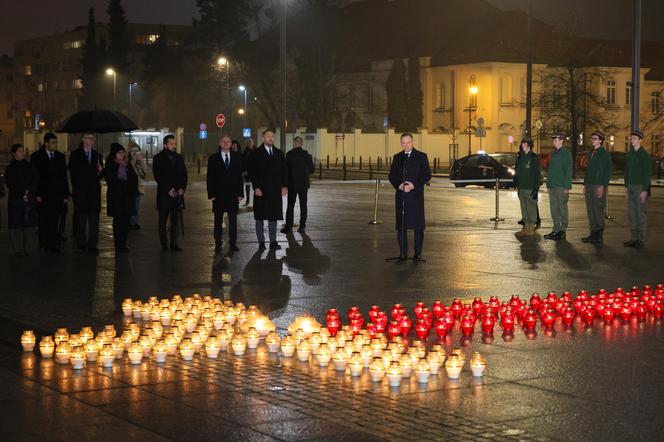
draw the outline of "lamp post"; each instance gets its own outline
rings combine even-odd
[[[224,82],[227,90],[229,86],[229,66],[230,62],[226,57],[220,56],[217,60],[217,65],[220,71],[225,73],[220,82],[219,93],[220,91],[220,103],[223,102],[223,90]],[[220,128],[220,136],[223,132],[223,128]]]
[[[284,151],[286,142],[286,95],[286,41],[287,31],[286,27],[287,23],[287,0],[281,0],[282,1],[280,31],[280,72],[281,94],[281,104],[280,127],[280,148]]]
[[[133,86],[138,85],[138,82],[132,82],[134,83],[129,83],[129,110],[130,116],[133,112],[133,97],[132,99]]]
[[[113,78],[113,106],[115,110],[116,104],[116,91],[117,75],[116,71],[112,68],[107,68],[106,71],[106,75],[108,76],[112,76]]]
[[[468,108],[468,141],[469,139],[468,155],[472,155],[472,140],[471,135],[472,111],[476,110],[476,106],[473,106],[473,97],[476,97],[478,90],[477,86],[474,85],[469,88],[469,92],[470,96]]]
[[[243,122],[245,127],[246,127],[246,123],[247,103],[247,88],[243,85],[238,86],[238,90],[243,92],[244,94],[244,103],[243,112],[240,114],[243,115]]]

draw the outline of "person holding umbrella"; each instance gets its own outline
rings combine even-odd
[[[8,201],[8,222],[10,245],[9,249],[11,253],[17,256],[29,254],[33,249],[36,220],[35,210],[36,206],[35,196],[38,184],[37,172],[31,163],[27,161],[24,147],[20,144],[15,144],[10,148],[13,158],[5,171],[5,181],[9,190]]]
[[[118,143],[112,143],[110,147],[110,153],[107,159],[104,174],[107,185],[107,215],[113,218],[113,228],[114,244],[116,252],[125,252],[129,251],[127,241],[131,216],[135,213],[136,206],[135,199],[138,192],[138,178],[133,168],[128,161],[124,147]]]
[[[175,251],[182,251],[177,242],[178,230],[180,229],[185,190],[187,186],[188,176],[183,158],[177,151],[176,141],[174,135],[166,135],[163,140],[164,149],[153,158],[153,175],[157,184],[157,209],[159,213],[159,236],[163,251],[169,250],[166,232],[166,224],[170,218],[170,250]]]

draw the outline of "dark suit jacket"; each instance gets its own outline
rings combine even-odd
[[[260,189],[262,193],[261,197],[255,196],[254,201],[254,218],[257,220],[269,220],[274,221],[283,219],[283,212],[281,188],[288,186],[288,176],[286,163],[284,154],[277,148],[274,145],[272,149],[273,155],[269,156],[263,144],[262,144],[253,152],[250,167],[250,175],[254,189]]]
[[[178,152],[173,152],[173,161],[165,148],[158,154],[153,157],[153,175],[158,185],[157,190],[157,210],[172,210],[177,208],[177,198],[172,198],[168,193],[171,189],[180,190],[186,190],[188,179],[188,175],[183,158]]]
[[[69,198],[70,196],[65,156],[61,153],[56,151],[52,160],[49,157],[44,147],[31,155],[31,164],[36,168],[39,179],[39,183],[35,195],[43,200],[39,205],[39,210],[43,210],[52,213],[60,213],[65,210],[64,199]]]
[[[238,197],[244,197],[243,178],[242,156],[237,152],[230,151],[230,162],[229,169],[226,169],[221,152],[220,151],[209,156],[207,166],[207,187],[208,199],[215,198],[213,202],[213,211],[218,212],[237,212],[238,208]]]
[[[91,158],[89,163],[87,159],[83,148],[79,148],[71,152],[68,166],[72,188],[72,197],[76,211],[89,212],[99,212],[101,207],[101,189],[100,180],[104,176],[96,170],[97,163],[101,165],[101,160],[98,152],[93,149],[90,154]]]
[[[295,148],[286,153],[286,161],[288,169],[288,186],[289,190],[302,190],[310,188],[310,177],[309,175],[315,172],[312,156],[307,151],[302,148]]]
[[[406,155],[403,151],[394,155],[389,175],[389,179],[391,183],[396,190],[395,200],[396,216],[396,225],[397,229],[401,229],[402,221],[402,208],[405,207],[405,229],[410,229],[417,230],[425,228],[424,200],[424,185],[431,180],[431,173],[427,156],[425,153],[412,149],[410,156],[406,161]],[[408,193],[398,190],[399,185],[405,181],[413,183],[414,189]]]

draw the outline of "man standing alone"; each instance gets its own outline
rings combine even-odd
[[[180,251],[177,241],[180,212],[183,208],[183,198],[187,185],[188,177],[183,158],[176,150],[177,144],[173,135],[165,135],[163,142],[164,150],[153,157],[153,173],[157,186],[157,209],[159,213],[159,236],[163,251],[168,250],[168,242],[166,232],[166,225],[170,217],[170,247],[172,251]]]
[[[594,150],[591,152],[584,180],[584,192],[590,228],[590,235],[586,237],[582,238],[582,242],[597,244],[602,243],[605,224],[606,191],[608,186],[612,171],[612,162],[610,154],[603,148],[604,135],[599,132],[593,132],[591,136],[591,142]]]
[[[642,132],[637,129],[630,134],[630,142],[632,147],[627,154],[624,174],[625,187],[627,188],[628,204],[628,212],[631,236],[629,240],[624,243],[624,247],[630,247],[639,248],[643,246],[645,240],[647,219],[646,216],[646,205],[650,190],[652,170],[652,165],[650,156],[641,145],[644,136]]]
[[[68,166],[72,188],[72,197],[74,204],[74,229],[77,246],[82,253],[98,254],[99,226],[99,217],[101,206],[101,187],[100,183],[102,167],[98,152],[93,147],[95,138],[94,134],[86,133],[82,139],[82,146],[71,153]]]
[[[237,236],[237,215],[239,202],[243,197],[242,159],[240,153],[231,150],[231,139],[228,135],[224,135],[219,142],[219,152],[209,155],[207,166],[207,187],[208,199],[213,202],[214,224],[215,254],[221,252],[223,212],[228,213],[229,229],[229,250],[238,252],[239,248],[236,246]]]
[[[294,210],[296,198],[299,199],[300,210],[299,233],[305,232],[307,217],[307,196],[310,185],[310,179],[309,175],[315,172],[312,156],[307,151],[302,148],[303,144],[303,139],[299,136],[294,138],[293,143],[293,149],[286,154],[286,160],[288,171],[288,187],[289,191],[287,200],[286,225],[281,231],[283,233],[291,233],[294,219]]]
[[[270,249],[275,250],[281,248],[277,242],[276,237],[277,221],[283,219],[282,197],[288,194],[287,182],[288,178],[287,168],[284,154],[273,145],[274,139],[274,132],[268,129],[263,132],[263,143],[252,153],[249,172],[254,190],[254,215],[256,227],[256,233],[259,244],[259,249],[265,249],[264,220],[268,220],[268,225],[270,244]]]
[[[571,153],[563,147],[565,135],[556,132],[553,137],[554,149],[551,154],[548,169],[547,181],[546,185],[548,190],[549,196],[551,214],[553,222],[553,230],[548,234],[544,235],[544,238],[557,241],[566,239],[566,232],[568,224],[568,207],[569,193],[572,187],[572,173],[573,163]]]

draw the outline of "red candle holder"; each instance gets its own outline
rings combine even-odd
[[[563,325],[566,327],[570,327],[573,324],[576,314],[575,310],[571,308],[567,308],[563,313],[562,318]]]
[[[414,312],[416,319],[419,319],[421,316],[422,310],[426,307],[424,303],[420,301],[418,301],[415,306],[413,310],[414,310]]]
[[[327,322],[327,327],[329,332],[331,336],[336,336],[337,333],[341,325],[341,323],[338,317],[331,317]]]
[[[448,326],[448,330],[453,328],[456,320],[455,317],[454,313],[450,310],[451,311],[446,311],[444,316],[443,317]]]
[[[642,303],[637,306],[635,311],[636,315],[639,320],[643,321],[647,318],[648,310],[645,304],[646,303]]]
[[[624,304],[620,310],[620,316],[623,321],[629,321],[632,315],[632,310],[629,304]]]
[[[585,308],[585,301],[577,298],[573,303],[573,307],[576,312],[579,313]]]
[[[585,325],[589,327],[593,325],[594,320],[595,316],[593,309],[588,308],[582,312],[582,317],[585,324]]]
[[[348,311],[348,317],[349,321],[353,318],[356,313],[360,313],[360,311],[358,307],[356,306],[352,306]]]
[[[510,313],[507,313],[501,316],[501,326],[504,332],[505,331],[510,332],[514,330],[515,319],[514,315]]]
[[[548,310],[541,316],[541,320],[542,324],[545,328],[551,328],[555,324],[556,316],[554,312],[550,310]]]
[[[394,340],[395,338],[401,334],[401,328],[398,321],[391,321],[387,329],[390,340]]]
[[[460,300],[459,298],[455,299],[451,305],[451,310],[454,314],[455,318],[458,318],[461,314],[462,309],[463,311],[463,305]]]
[[[483,333],[488,334],[492,334],[494,330],[496,320],[494,315],[492,314],[488,314],[483,317],[482,322],[482,329]]]
[[[435,332],[438,338],[443,338],[447,335],[448,329],[448,325],[444,318],[438,318],[435,323]]]
[[[511,307],[514,308],[520,304],[521,302],[520,297],[517,295],[512,295],[509,302]]]
[[[613,309],[611,308],[604,308],[603,312],[602,313],[602,317],[605,323],[610,323],[613,319],[615,317],[615,313]]]
[[[391,312],[391,316],[393,320],[397,320],[397,321],[401,319],[401,313],[400,313],[403,308],[404,307],[400,304],[395,304],[392,309]]]
[[[489,300],[489,305],[495,314],[498,310],[501,304],[500,303],[499,299],[495,296],[491,296]]]
[[[415,331],[416,335],[419,340],[424,341],[426,340],[429,334],[429,327],[427,327],[426,323],[423,319],[419,319],[415,327]]]
[[[335,318],[340,319],[340,316],[338,311],[337,310],[337,309],[332,308],[330,309],[329,309],[326,315],[326,322],[329,322],[331,318]]]
[[[435,318],[438,319],[442,317],[444,313],[445,309],[444,307],[445,307],[440,300],[436,300],[433,304],[431,309]]]
[[[375,305],[373,305],[370,309],[368,313],[369,318],[371,322],[376,322],[376,318],[380,311],[380,310],[379,306]]]
[[[537,323],[537,316],[535,312],[531,310],[527,312],[526,313],[524,317],[524,327],[526,331],[534,331]]]
[[[387,327],[389,320],[387,314],[381,311],[377,315],[375,321],[377,332],[381,333],[385,331]]]
[[[482,298],[476,297],[473,301],[471,305],[472,310],[476,316],[480,316],[484,310],[484,304],[481,299]]]
[[[555,304],[558,300],[558,299],[554,292],[549,292],[547,295],[546,299],[545,297],[545,302],[548,304]]]
[[[400,327],[401,333],[404,337],[408,335],[409,334],[412,327],[412,322],[408,316],[404,315],[398,323]]]
[[[658,301],[655,305],[654,310],[653,312],[656,319],[661,319],[664,314],[664,305],[662,301]]]
[[[366,328],[369,335],[371,339],[375,338],[375,337],[378,332],[376,323],[370,322],[371,323],[367,323]]]
[[[463,335],[468,336],[472,334],[474,330],[475,322],[473,318],[468,315],[467,315],[462,319],[461,323],[461,327]]]
[[[426,308],[422,311],[421,315],[421,319],[423,319],[427,325],[428,328],[431,328],[433,324],[433,316],[431,312]]]

